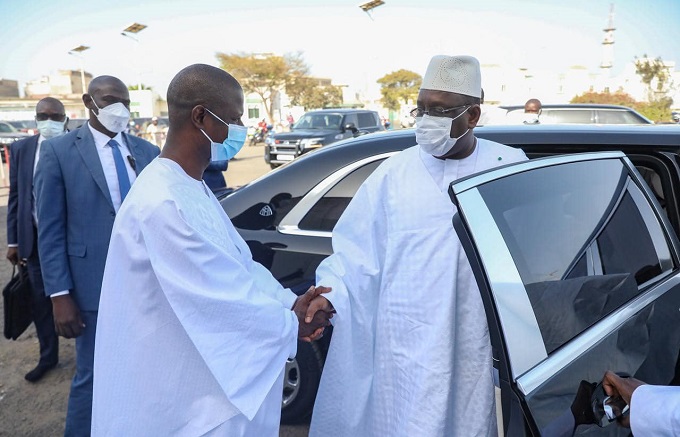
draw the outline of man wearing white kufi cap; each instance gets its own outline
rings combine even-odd
[[[334,331],[315,405],[310,432],[310,436],[495,436],[497,432],[495,414],[491,348],[483,305],[471,268],[451,223],[456,209],[447,196],[448,183],[456,179],[497,166],[526,159],[522,151],[474,137],[473,130],[480,116],[481,77],[478,60],[469,56],[434,56],[429,65],[412,114],[416,119],[416,145],[387,160],[361,186],[333,231],[333,254],[317,268],[317,284],[332,287],[332,291],[311,305],[308,315],[320,308],[338,311],[333,319]]]

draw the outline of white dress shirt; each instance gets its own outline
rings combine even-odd
[[[96,130],[88,123],[88,127],[93,135],[96,147],[107,183],[115,211],[118,212],[122,203],[117,173],[111,147],[107,144],[111,139],[115,140],[120,146],[120,151],[124,159],[131,186],[136,178],[136,174],[130,163],[130,159],[131,153],[120,132],[113,139]]]

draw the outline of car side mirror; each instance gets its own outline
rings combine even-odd
[[[355,135],[357,134],[358,130],[355,125],[356,124],[349,122],[351,123],[347,123],[344,127],[344,131],[350,131]]]

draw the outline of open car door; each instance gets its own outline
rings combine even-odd
[[[630,161],[622,152],[604,152],[543,158],[503,167],[453,182],[448,193],[458,210],[452,221],[475,274],[487,314],[502,409],[502,430],[506,436],[540,435],[553,436],[589,435],[600,436],[630,435],[630,431],[615,424],[593,424],[591,400],[594,384],[601,381],[606,370],[624,373],[651,384],[678,385],[680,377],[680,269],[678,240],[652,193]]]

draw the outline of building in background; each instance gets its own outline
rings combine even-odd
[[[81,72],[78,70],[58,70],[58,71],[28,82],[24,89],[24,93],[27,98],[41,98],[49,96],[58,97],[78,97],[87,92],[86,90],[93,77],[91,73],[84,72],[85,86],[84,90],[81,78]]]
[[[0,78],[0,98],[19,98],[19,88],[18,81],[14,80]]]

